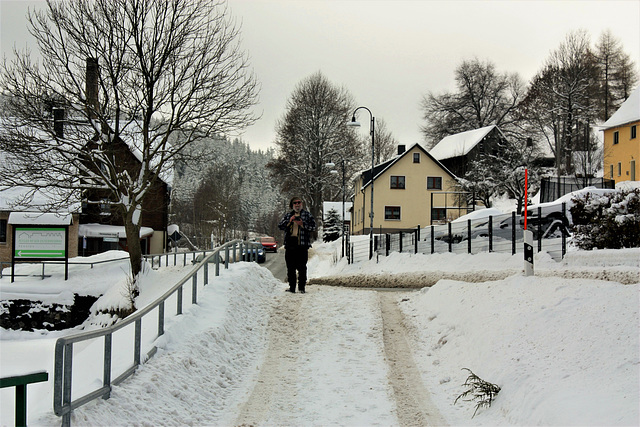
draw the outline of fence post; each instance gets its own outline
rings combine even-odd
[[[489,217],[488,227],[489,241],[489,252],[493,252],[493,217],[491,214]]]
[[[431,253],[432,255],[435,251],[435,247],[434,249],[435,243],[435,238],[434,234],[435,228],[433,225],[430,226],[431,230],[430,236],[431,246]]]
[[[419,224],[414,233],[415,233],[415,242],[414,254],[417,254],[418,252],[418,244],[420,236],[420,228]]]
[[[468,249],[468,254],[471,254],[472,249],[471,236],[471,223],[472,223],[471,219],[468,219],[467,222],[467,227],[468,241],[467,245]]]
[[[389,256],[390,252],[390,245],[391,237],[389,233],[388,233],[386,234],[385,235],[385,252],[386,256]]]
[[[26,375],[2,378],[0,380],[0,388],[11,387],[15,387],[15,426],[27,426],[27,385],[32,383],[48,381],[48,373],[44,371]]]
[[[110,333],[105,335],[104,345],[103,376],[103,386],[110,386],[111,382],[111,372],[112,350],[112,334]],[[107,399],[110,397],[110,393],[103,396],[103,399]]]
[[[542,212],[542,208],[538,206],[537,210],[538,216],[537,215],[538,221],[537,227],[538,241],[538,252],[542,252],[542,216],[541,218]]]
[[[512,255],[516,255],[516,212],[512,210]]]
[[[447,223],[448,227],[448,251],[451,252],[452,252],[452,227],[451,222],[449,222]]]
[[[401,230],[399,233],[399,252],[402,253],[403,249],[403,233]]]
[[[566,214],[566,202],[562,202],[562,240],[561,238],[562,245],[562,257],[563,259],[566,254],[566,233],[568,233],[568,231],[565,226]]]
[[[192,280],[192,304],[197,304],[197,271],[193,273]]]

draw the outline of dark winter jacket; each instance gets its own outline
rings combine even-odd
[[[303,209],[300,212],[300,216],[304,226],[299,230],[298,241],[298,245],[308,248],[311,247],[311,233],[316,230],[316,223],[314,217],[307,210]],[[284,215],[278,224],[278,228],[285,231],[285,248],[290,240],[293,225],[290,219],[295,213],[295,211],[291,210]]]

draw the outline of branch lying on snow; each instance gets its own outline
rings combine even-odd
[[[460,398],[467,401],[477,401],[476,406],[472,418],[475,416],[480,407],[489,407],[494,399],[501,389],[500,387],[496,385],[483,380],[477,376],[468,368],[463,368],[463,370],[467,370],[470,374],[463,385],[464,386],[468,387],[468,389],[457,397],[454,403],[455,405]],[[465,400],[465,398],[471,395],[471,398]]]

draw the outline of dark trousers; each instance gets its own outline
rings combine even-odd
[[[302,292],[306,290],[305,289],[307,278],[307,273],[308,249],[307,247],[299,246],[296,241],[290,241],[286,243],[285,258],[287,269],[287,277],[289,285],[291,291],[295,291],[296,287],[296,272],[297,276],[298,290]]]

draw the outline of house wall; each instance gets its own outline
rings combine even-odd
[[[399,229],[413,228],[419,225],[423,227],[431,224],[431,193],[438,193],[444,191],[455,191],[455,182],[453,178],[418,146],[414,147],[388,169],[376,178],[374,182],[374,232],[390,232]],[[370,225],[369,213],[371,204],[370,199],[371,186],[367,186],[363,192],[357,190],[354,201],[354,208],[352,234],[368,234]],[[427,177],[442,177],[442,189],[427,190]],[[385,207],[400,207],[400,219],[385,219]],[[405,189],[400,189],[391,188],[391,176],[405,176]],[[420,157],[420,163],[413,162],[414,153],[418,153]],[[360,189],[363,184],[360,176],[355,188]]]
[[[640,134],[640,121],[636,121],[631,123],[620,126],[614,127],[604,130],[604,177],[612,179],[617,183],[623,181],[636,180],[640,180],[639,166],[640,158]],[[631,130],[634,125],[636,128],[636,137],[632,138]],[[614,144],[614,133],[618,131],[618,143]]]
[[[154,231],[153,235],[149,238],[146,250],[143,249],[143,253],[155,254],[164,253],[167,239],[168,214],[169,204],[169,193],[167,183],[157,179],[148,190],[143,202],[140,220],[140,225],[144,227],[151,227]],[[83,208],[82,219],[83,224],[93,223],[123,226],[125,222],[121,215],[114,209],[110,207],[109,212],[101,212],[100,204],[90,203]],[[132,175],[139,173],[140,163],[122,141],[114,141],[118,164]],[[97,202],[104,198],[109,197],[110,193],[103,190],[85,192],[89,200]]]

